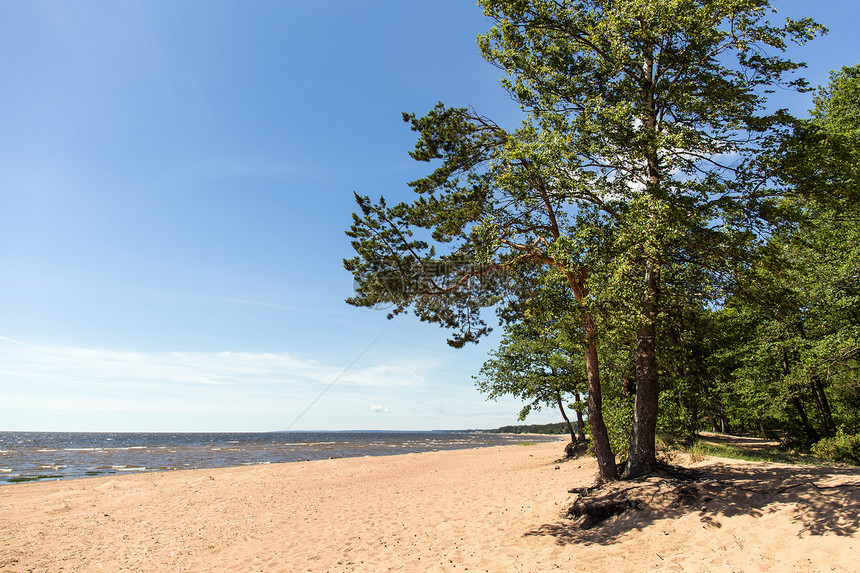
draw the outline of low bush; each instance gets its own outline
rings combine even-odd
[[[829,461],[846,463],[854,465],[860,465],[860,434],[850,434],[846,433],[844,428],[839,428],[835,436],[823,439],[819,441],[812,446],[812,454],[820,458]]]

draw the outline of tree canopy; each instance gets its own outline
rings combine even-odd
[[[506,321],[506,309],[525,304],[515,286],[519,272],[540,273],[570,289],[581,334],[578,343],[588,383],[588,417],[601,479],[616,479],[618,475],[604,420],[599,351],[603,333],[611,331],[632,361],[635,400],[625,476],[638,477],[655,469],[661,369],[658,360],[671,338],[663,323],[670,314],[683,320],[724,300],[727,286],[773,233],[787,188],[773,158],[796,123],[785,111],[767,108],[767,91],[779,86],[805,90],[805,82],[793,74],[804,66],[781,56],[788,42],[804,43],[823,30],[809,19],[772,24],[767,0],[585,0],[578,2],[483,0],[481,5],[496,25],[478,40],[485,58],[509,74],[504,86],[521,105],[524,117],[518,129],[505,129],[472,110],[438,105],[425,116],[403,115],[419,138],[411,157],[436,166],[428,176],[410,183],[418,198],[395,205],[356,195],[359,208],[349,232],[357,256],[344,262],[360,286],[349,303],[365,307],[385,302],[394,304],[391,316],[411,310],[420,318],[454,330],[449,342],[456,346],[475,341],[489,331],[480,309],[494,307]]]

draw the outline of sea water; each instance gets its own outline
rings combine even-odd
[[[0,432],[0,483],[14,483],[39,480],[79,478],[112,474],[223,467],[315,460],[344,457],[373,456],[506,445],[523,441],[520,436],[482,432],[281,432],[259,433],[94,433]],[[558,436],[528,436],[529,441],[556,441]]]

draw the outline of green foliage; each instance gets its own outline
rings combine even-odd
[[[612,328],[608,323],[603,323],[603,335],[599,351],[601,370],[603,381],[603,412],[608,431],[609,439],[612,450],[622,459],[626,458],[633,421],[633,412],[634,396],[632,392],[635,386],[634,361],[634,351],[631,333],[623,328]]]
[[[824,30],[808,18],[771,25],[769,0],[654,0],[557,2],[553,0],[481,0],[481,6],[496,25],[478,40],[485,58],[509,74],[504,84],[525,112],[519,128],[505,129],[474,111],[438,105],[424,116],[403,115],[418,138],[412,158],[432,164],[432,173],[410,184],[415,200],[394,205],[356,195],[359,210],[348,233],[357,256],[343,262],[359,284],[349,303],[360,306],[392,305],[389,317],[409,311],[452,331],[451,346],[477,341],[491,330],[480,312],[492,307],[509,327],[503,344],[480,373],[488,395],[513,394],[528,402],[522,414],[548,403],[557,393],[589,385],[589,421],[603,479],[615,479],[615,464],[609,440],[619,452],[631,436],[632,476],[653,468],[656,427],[691,438],[704,418],[725,426],[734,415],[744,423],[760,422],[803,392],[820,397],[831,382],[821,376],[822,361],[793,360],[788,376],[774,369],[772,358],[781,352],[845,356],[840,368],[855,359],[844,319],[805,338],[785,329],[787,315],[806,316],[783,262],[799,249],[786,233],[805,211],[789,190],[811,188],[821,172],[801,166],[802,149],[811,149],[834,165],[851,156],[851,138],[839,136],[843,151],[827,156],[819,142],[836,140],[828,123],[801,125],[783,111],[769,112],[767,93],[777,86],[807,89],[795,73],[804,66],[782,57],[787,42],[804,43]],[[718,311],[731,290],[740,292],[740,279],[775,285],[766,292],[788,311],[762,323],[763,305],[737,304],[727,318]],[[822,118],[847,109],[841,87],[819,97]],[[754,354],[751,360],[719,333],[718,324],[727,323]],[[854,287],[850,273],[832,277],[848,294]],[[562,303],[546,293],[569,288]],[[777,254],[760,264],[756,257],[769,250]],[[795,144],[784,143],[793,129],[799,134]],[[853,301],[843,298],[839,308],[853,308]],[[818,336],[825,331],[842,333],[837,338]],[[610,436],[603,426],[605,404]],[[749,416],[748,404],[760,410]]]
[[[781,56],[789,40],[802,44],[823,30],[808,18],[775,26],[768,22],[770,6],[767,0],[657,0],[608,3],[598,0],[564,3],[547,0],[482,0],[485,12],[497,25],[478,40],[485,57],[509,74],[504,86],[531,116],[553,150],[562,142],[564,153],[558,154],[573,188],[592,188],[600,202],[594,205],[609,217],[602,227],[602,256],[590,265],[591,289],[610,304],[614,322],[636,333],[636,391],[629,474],[643,474],[654,468],[659,395],[667,370],[660,371],[659,356],[671,345],[657,332],[668,308],[694,312],[720,299],[720,282],[750,260],[758,242],[772,227],[771,215],[779,193],[765,151],[773,148],[793,124],[784,111],[767,112],[766,93],[776,85],[805,89],[805,82],[791,75],[804,66]],[[685,373],[672,372],[664,395],[680,402],[663,417],[666,424],[682,426],[682,432],[692,437],[697,421],[695,391]],[[682,369],[694,368],[696,350],[687,344],[682,350],[688,358]]]
[[[492,352],[475,378],[478,389],[492,399],[505,395],[510,395],[527,402],[519,415],[519,420],[524,420],[531,411],[547,406],[555,407],[587,390],[583,349],[582,321],[578,307],[569,289],[551,281],[544,284],[533,285],[527,294],[520,320],[507,324],[505,334],[498,348]],[[584,407],[581,402],[574,406],[582,413]]]
[[[746,424],[762,433],[778,427],[787,446],[807,449],[823,437],[833,436],[841,424],[858,431],[860,348],[860,215],[857,204],[860,176],[857,166],[860,148],[860,66],[832,73],[831,83],[818,91],[811,119],[801,122],[782,148],[789,150],[781,158],[786,182],[797,194],[786,196],[779,207],[789,214],[788,223],[771,235],[758,260],[742,273],[735,293],[727,302],[724,321],[737,334],[723,343],[720,358],[724,362],[731,399],[729,410],[735,423]]]
[[[813,445],[812,449],[812,453],[816,456],[829,461],[860,465],[860,434],[848,434],[843,428],[839,428],[835,436],[825,438]]]
[[[496,433],[529,434],[561,435],[567,433],[567,426],[563,423],[552,423],[548,424],[540,424],[520,425],[504,426],[490,431]]]

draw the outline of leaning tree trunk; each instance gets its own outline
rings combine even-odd
[[[594,319],[590,312],[581,306],[583,310],[583,323],[585,334],[585,356],[588,385],[588,396],[587,403],[588,421],[591,432],[593,450],[598,464],[598,482],[616,481],[619,477],[602,412],[602,394],[599,370],[599,365],[596,342],[597,336]],[[581,271],[579,279],[568,269],[565,274],[577,301],[583,305],[587,291],[585,273]]]
[[[556,394],[556,399],[558,407],[566,425],[568,429],[571,439],[571,443],[576,443],[578,440],[574,429],[568,417],[564,408],[560,392]]]
[[[608,432],[602,415],[602,394],[599,373],[595,331],[593,318],[589,313],[585,313],[586,346],[586,362],[588,382],[588,421],[591,432],[594,452],[597,459],[599,474],[599,482],[614,481],[619,478],[614,456],[609,441]]]
[[[809,419],[805,408],[803,402],[798,393],[797,393],[790,398],[792,404],[796,409],[800,418],[802,427],[803,427],[806,438],[809,445],[819,441],[820,437],[818,433],[812,425]]]
[[[823,432],[826,436],[830,436],[835,435],[836,429],[828,399],[825,393],[823,383],[818,375],[813,375],[810,384],[811,389],[822,420]]]

